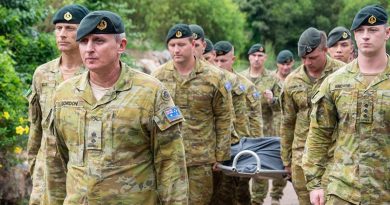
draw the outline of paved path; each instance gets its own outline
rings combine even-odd
[[[280,204],[283,205],[299,205],[298,199],[296,194],[294,190],[291,182],[288,182],[283,192],[284,192],[283,196],[280,201]],[[270,193],[272,186],[271,180],[270,182],[269,190],[267,196],[267,197],[264,202],[264,205],[271,205],[271,200]]]

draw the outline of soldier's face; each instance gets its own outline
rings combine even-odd
[[[250,54],[248,58],[249,58],[250,66],[252,68],[256,68],[263,67],[265,60],[266,62],[266,57],[267,57],[265,53],[261,52],[257,52]]]
[[[231,71],[233,70],[233,66],[235,58],[235,57],[232,51],[229,52],[224,55],[216,56],[214,60],[214,64],[221,68],[226,70]]]
[[[294,64],[294,60],[289,61],[284,63],[277,63],[278,73],[282,74],[280,75],[286,78],[289,73],[290,73],[292,69]]]
[[[328,52],[331,57],[344,62],[347,63],[352,59],[351,57],[353,54],[353,48],[352,41],[349,39],[345,40],[343,40],[339,41],[332,46],[333,47],[328,48]]]
[[[193,58],[194,56],[193,52],[194,46],[194,41],[189,38],[182,38],[178,39],[172,39],[169,41],[167,46],[171,56],[172,60],[176,63],[184,63],[190,60],[190,58]]]
[[[386,42],[389,39],[390,35],[390,27],[389,27],[385,25],[379,25],[375,26],[361,26],[354,31],[355,38],[358,49],[359,55],[361,54],[365,56],[374,56],[378,54],[378,52],[385,50]]]
[[[327,49],[325,48],[317,48],[312,52],[302,57],[301,58],[302,61],[305,67],[313,72],[320,71],[325,68],[326,60],[326,55]]]
[[[114,34],[91,34],[82,38],[79,43],[79,47],[81,56],[84,64],[89,70],[93,72],[97,72],[101,71],[106,72],[112,69],[119,61],[120,56],[125,50],[127,42],[126,38],[120,38],[118,35],[116,38]]]
[[[206,47],[206,42],[204,40],[200,39],[196,40],[194,40],[194,54],[196,58],[200,58],[203,54]]]
[[[214,61],[216,56],[215,51],[211,51],[205,54],[203,54],[203,56],[205,59],[207,61],[212,64],[216,63]]]
[[[79,24],[78,24],[59,23],[55,24],[55,32],[57,48],[62,52],[78,52],[78,45],[76,41],[76,35],[77,29]]]

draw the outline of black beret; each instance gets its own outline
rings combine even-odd
[[[351,38],[351,34],[349,30],[344,27],[340,26],[338,27],[336,27],[329,32],[327,42],[327,47],[329,48],[331,47],[339,41],[344,40],[350,39]]]
[[[191,37],[193,36],[192,32],[190,28],[187,24],[176,24],[170,28],[166,37],[166,43],[167,43],[172,39],[174,38],[177,39]]]
[[[230,52],[231,50],[232,52],[233,46],[230,42],[226,41],[220,41],[215,44],[214,45],[214,49],[216,52],[216,56],[219,56],[224,55]]]
[[[205,38],[206,43],[206,47],[203,54],[205,54],[214,50],[214,46],[212,42],[207,38]]]
[[[202,39],[204,39],[205,36],[203,28],[201,26],[194,24],[190,24],[189,26],[193,34],[195,40]]]
[[[264,52],[265,54],[265,48],[261,45],[263,44],[256,44],[252,45],[248,51],[247,55],[248,54],[249,55],[256,52]]]
[[[371,26],[387,24],[388,16],[385,9],[382,6],[378,5],[370,5],[363,8],[356,14],[352,23],[351,30],[352,31],[363,25],[367,25]]]
[[[282,63],[287,63],[293,60],[293,53],[291,51],[287,50],[282,50],[277,56],[277,63],[284,64]]]
[[[114,13],[109,11],[96,11],[89,13],[80,23],[79,27],[77,31],[77,36],[76,40],[79,41],[79,40],[87,35],[92,34],[120,34],[125,32],[124,24],[123,23],[121,17]]]
[[[84,17],[89,13],[89,11],[86,7],[76,4],[72,4],[63,7],[56,12],[53,17],[52,22],[53,24],[60,23],[79,24]]]
[[[305,55],[309,54],[317,48],[321,42],[321,32],[315,28],[311,27],[307,29],[301,34],[301,35],[298,42],[298,56],[301,57],[305,56]]]

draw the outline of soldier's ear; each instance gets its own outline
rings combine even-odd
[[[122,54],[123,53],[125,52],[127,43],[127,39],[123,38],[122,38],[119,45],[118,53]]]

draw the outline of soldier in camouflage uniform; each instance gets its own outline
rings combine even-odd
[[[214,64],[214,60],[216,56],[214,48],[214,46],[211,40],[207,38],[205,38],[206,43],[206,47],[203,54],[203,58],[207,61],[212,64]]]
[[[259,98],[260,97],[253,83],[252,83],[243,76],[235,72],[233,68],[234,58],[235,60],[234,49],[231,43],[227,41],[220,41],[215,44],[214,47],[216,53],[215,64],[217,65],[227,73],[227,76],[231,75],[237,78],[238,82],[234,84],[232,93],[233,97],[233,102],[236,118],[234,125],[234,127],[237,132],[237,136],[232,135],[231,145],[235,144],[239,142],[240,138],[245,137],[249,137],[260,136],[262,131],[261,122],[261,106]],[[220,185],[216,190],[217,192],[213,198],[213,204],[250,204],[249,178],[233,177],[220,173],[221,177]],[[249,127],[256,124],[256,127]]]
[[[80,22],[84,16],[88,14],[88,9],[80,5],[73,4],[64,7],[58,10],[55,14],[52,21],[55,26],[55,33],[57,46],[61,53],[60,57],[42,65],[37,68],[33,76],[33,81],[29,95],[29,108],[30,130],[27,148],[29,168],[33,184],[29,204],[49,204],[45,190],[45,175],[44,168],[46,161],[46,147],[49,145],[48,138],[54,138],[50,134],[47,124],[50,112],[54,105],[52,99],[56,87],[63,81],[69,78],[84,72],[81,58],[76,40],[76,31]]]
[[[188,25],[184,24],[177,24],[169,29],[166,39],[167,46],[172,58],[173,59],[159,68],[152,74],[165,85],[171,94],[175,103],[181,110],[185,119],[182,128],[186,154],[186,158],[189,182],[189,203],[199,205],[210,203],[213,190],[213,183],[212,170],[216,162],[221,162],[230,159],[230,148],[231,120],[232,112],[231,107],[230,86],[225,86],[221,78],[223,73],[207,62],[196,58],[193,53],[194,45],[194,40],[192,32]]]
[[[327,51],[326,44],[326,34],[312,27],[310,27],[303,32],[300,37],[298,43],[298,54],[301,58],[303,63],[286,78],[281,96],[282,118],[281,131],[280,129],[281,139],[281,155],[285,169],[291,173],[293,185],[298,196],[299,201],[301,205],[310,204],[309,193],[305,186],[306,184],[302,168],[302,157],[310,121],[309,116],[312,106],[310,100],[325,78],[339,68],[345,64],[342,62],[331,58],[326,55]]]
[[[319,205],[325,202],[322,181],[322,175],[327,162],[327,150],[332,144],[332,137],[336,131],[336,147],[334,153],[334,163],[329,174],[329,183],[327,187],[326,205],[341,204],[345,205],[389,204],[390,200],[390,154],[389,150],[390,140],[390,58],[386,51],[386,42],[390,36],[390,29],[387,24],[388,16],[384,8],[377,5],[371,5],[365,7],[358,12],[353,21],[351,29],[354,34],[359,53],[357,59],[337,71],[324,80],[319,90],[312,99],[313,107],[311,115],[310,127],[303,160],[303,165],[312,204]]]
[[[188,204],[188,183],[185,162],[184,147],[180,129],[183,118],[179,109],[174,104],[167,89],[156,79],[143,73],[133,70],[120,61],[120,55],[125,52],[127,41],[125,37],[123,22],[117,14],[107,11],[96,11],[88,14],[80,23],[77,33],[77,39],[83,61],[89,71],[80,76],[71,79],[61,84],[58,88],[54,98],[55,106],[52,125],[57,141],[57,150],[49,153],[53,159],[48,167],[48,176],[50,180],[48,190],[58,194],[62,190],[66,195],[64,204]],[[64,166],[67,170],[66,174],[55,172],[54,166]],[[66,177],[66,183],[59,183],[58,179]],[[51,204],[62,204],[58,198],[57,202]]]
[[[272,102],[268,101],[266,97],[266,94],[271,92],[272,87],[275,80],[271,72],[267,70],[264,66],[265,61],[267,56],[265,52],[265,48],[260,44],[254,44],[248,51],[248,58],[250,63],[250,67],[246,70],[242,72],[245,77],[250,80],[255,84],[258,91],[262,93],[261,102],[263,129],[264,136],[276,136],[275,130],[277,126],[273,123],[273,119]],[[262,204],[267,195],[268,189],[268,180],[260,179],[252,178],[252,204]],[[275,186],[279,186],[276,183]]]
[[[351,34],[349,30],[341,26],[338,26],[331,30],[328,35],[327,44],[329,56],[333,58],[341,61],[347,63],[351,62],[354,58],[354,46],[351,38]]]

